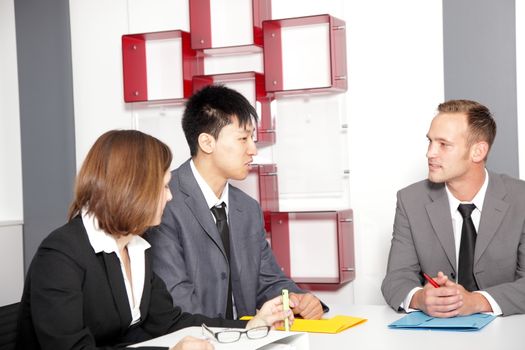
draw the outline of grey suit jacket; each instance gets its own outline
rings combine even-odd
[[[218,317],[225,315],[229,269],[221,239],[210,210],[191,170],[189,160],[173,171],[170,186],[173,198],[166,206],[160,227],[146,236],[152,247],[154,271],[164,280],[173,298],[184,311]],[[262,213],[259,204],[253,199],[237,188],[229,185],[229,216],[232,289],[238,316],[251,315],[266,301],[280,294],[282,288],[286,288],[293,292],[305,293],[297,285],[282,273],[267,242]]]
[[[422,271],[434,277],[441,270],[454,281],[457,274],[454,238],[448,200],[444,184],[437,184],[424,180],[399,191],[397,195],[397,205],[387,272],[382,285],[382,292],[388,304],[397,310],[406,296],[414,287],[423,285]],[[489,172],[489,181],[482,209],[475,250],[474,265],[474,273],[476,281],[481,290],[488,292],[500,306],[504,315],[525,313],[525,182],[507,176]]]

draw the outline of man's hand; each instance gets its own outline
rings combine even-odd
[[[293,313],[300,316],[305,319],[320,319],[324,312],[320,300],[311,293],[301,294],[294,293],[290,293],[290,299],[293,303],[295,305],[292,309]]]
[[[474,292],[470,292],[464,289],[464,287],[451,281],[447,281],[444,285],[448,288],[455,288],[462,297],[463,303],[458,309],[458,315],[468,315],[476,313],[485,312],[493,312],[492,308],[490,304],[483,294]]]
[[[431,316],[438,317],[453,317],[460,314],[460,309],[464,303],[464,296],[457,287],[458,285],[448,280],[448,277],[441,272],[439,272],[437,277],[433,279],[441,286],[438,289],[427,283],[423,289],[417,291],[413,296],[409,308],[418,309]]]

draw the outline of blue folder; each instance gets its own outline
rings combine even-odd
[[[429,316],[420,311],[419,311],[408,314],[387,326],[390,328],[397,329],[418,329],[450,331],[478,331],[492,321],[496,317],[488,314],[474,314],[467,316],[460,316],[449,318],[440,318]]]

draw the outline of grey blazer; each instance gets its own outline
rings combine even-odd
[[[170,186],[173,197],[164,210],[161,226],[146,236],[152,246],[153,262],[153,269],[165,282],[173,298],[184,311],[218,317],[225,315],[229,270],[221,239],[210,210],[191,170],[189,160],[173,171]],[[282,273],[267,242],[262,213],[259,204],[253,199],[237,188],[229,185],[229,199],[228,220],[230,229],[232,289],[238,316],[251,315],[267,300],[279,295],[283,287],[293,292],[304,293],[297,285]]]
[[[455,246],[448,199],[444,184],[437,184],[424,180],[399,191],[397,195],[397,205],[387,272],[382,284],[382,292],[388,304],[397,310],[409,291],[418,286],[422,286],[424,280],[420,272],[425,272],[433,276],[442,271],[454,281],[457,275]],[[474,265],[474,275],[479,287],[490,294],[500,306],[504,315],[525,313],[525,182],[507,176],[489,172],[489,181],[482,210],[475,250]]]

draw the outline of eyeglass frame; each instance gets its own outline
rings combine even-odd
[[[207,332],[212,335],[214,339],[218,342],[223,344],[232,343],[239,341],[242,335],[245,334],[248,339],[252,340],[265,338],[269,333],[271,326],[259,326],[248,329],[243,330],[233,329],[227,329],[215,332],[205,324],[203,322],[201,325],[202,330]],[[237,339],[230,341],[222,341],[218,338],[220,333],[234,333],[238,334]],[[266,329],[266,332],[264,336],[254,338],[250,337],[249,332],[258,329]]]

